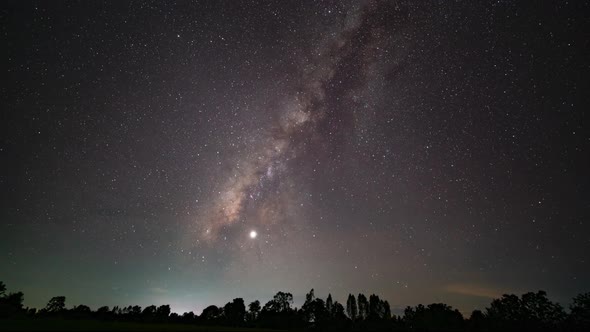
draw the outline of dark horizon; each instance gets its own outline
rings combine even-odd
[[[5,284],[0,281],[0,329],[15,330],[149,330],[153,329],[175,331],[226,330],[230,328],[249,331],[264,329],[302,330],[393,331],[587,331],[590,326],[590,292],[576,295],[565,311],[564,307],[548,298],[546,291],[528,292],[521,295],[505,294],[500,298],[494,299],[485,310],[473,310],[469,316],[465,316],[456,309],[444,303],[432,303],[427,305],[405,306],[402,315],[393,314],[389,302],[374,294],[367,296],[361,293],[357,295],[349,294],[345,303],[341,303],[329,294],[325,300],[315,294],[314,288],[305,295],[305,301],[300,308],[294,306],[292,293],[279,291],[266,303],[256,300],[249,303],[242,298],[235,298],[223,306],[209,305],[199,314],[192,311],[179,314],[172,311],[169,305],[151,305],[144,308],[138,305],[120,306],[102,306],[94,310],[85,305],[78,305],[68,308],[66,296],[52,297],[44,308],[39,309],[23,307],[24,294],[20,292],[8,292]]]
[[[70,303],[97,306],[167,304],[181,313],[242,297],[245,301],[270,299],[278,290],[291,292],[300,306],[311,289],[344,301],[349,293],[377,294],[394,308],[441,302],[468,314],[503,295],[545,290],[551,300],[567,306],[575,295],[588,292],[590,239],[590,134],[586,110],[590,106],[588,2],[528,4],[508,2],[330,1],[270,1],[46,2],[4,1],[1,7],[3,51],[0,135],[0,278],[10,289],[24,292],[24,306],[42,308],[52,296],[65,295]]]
[[[69,303],[72,301],[66,301],[64,309],[71,310],[80,305],[86,306],[90,309],[94,311],[102,307],[117,308],[124,308],[130,306],[140,305],[140,307],[170,305],[167,303],[150,303],[142,305],[135,303],[123,303],[112,305],[105,304],[93,306],[89,306],[84,303]],[[231,302],[231,299],[217,303],[210,303],[205,305],[201,308],[196,307],[191,310],[174,310],[174,307],[170,307],[170,313],[175,313],[180,315],[185,313],[192,312],[196,315],[200,313],[209,306],[223,307],[225,303]],[[444,303],[439,301],[431,301],[426,303],[406,304],[405,306],[397,307],[388,306],[392,316],[399,317],[403,317],[405,308],[421,305]],[[293,299],[291,303],[293,309],[300,309],[305,303],[307,294],[302,295],[292,294],[287,290],[277,292],[285,292],[292,295]],[[63,294],[52,296],[42,305],[37,307],[33,306],[25,306],[23,300],[23,309],[28,310],[32,309],[38,311],[47,308],[48,303],[55,298],[60,297],[69,298]],[[330,293],[324,296],[315,289],[311,289],[314,293],[316,298],[325,298],[329,296],[336,302],[341,303],[347,302],[335,297]],[[497,299],[501,299],[503,296],[510,295],[522,296],[524,294],[529,293],[546,292],[542,290],[536,290],[518,294],[502,294],[496,298],[490,298],[490,302]],[[554,302],[562,307],[565,313],[570,313],[569,305],[573,303],[572,298],[566,303]],[[475,308],[468,312],[459,311],[466,320],[474,311],[483,311],[490,306],[483,308]],[[267,300],[271,300],[272,298],[264,299],[257,298],[250,301],[244,299],[245,303],[250,303],[256,301],[263,303]],[[7,289],[5,295],[13,293],[20,293],[21,290]],[[356,296],[364,293],[353,293],[348,294]],[[297,297],[302,299],[301,304],[296,301]],[[389,306],[389,299],[381,298],[381,300],[387,301]],[[575,296],[583,295],[587,293],[580,293]],[[243,299],[238,293],[237,298]],[[551,294],[545,294],[551,299]],[[23,299],[26,299],[24,292]],[[373,295],[379,294],[369,293]]]

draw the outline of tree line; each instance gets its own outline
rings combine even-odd
[[[293,294],[286,292],[279,292],[263,306],[257,299],[246,306],[243,298],[236,298],[221,307],[211,305],[205,308],[200,315],[188,311],[180,315],[172,312],[169,305],[141,307],[137,305],[124,307],[101,307],[94,311],[86,305],[78,305],[66,309],[66,297],[58,296],[51,298],[45,307],[39,310],[23,306],[24,295],[22,292],[6,293],[6,285],[0,281],[0,319],[38,319],[41,323],[44,318],[116,321],[128,321],[150,323],[169,323],[245,327],[258,327],[288,329],[371,331],[498,331],[590,331],[590,293],[583,293],[574,297],[567,313],[561,305],[549,300],[545,291],[531,292],[522,295],[506,294],[492,302],[484,311],[474,310],[467,319],[457,310],[443,303],[436,303],[406,307],[402,316],[392,315],[389,303],[373,293],[367,298],[364,294],[348,295],[345,305],[333,300],[331,293],[325,300],[315,296],[313,288],[306,296],[304,304],[299,308],[293,307]]]

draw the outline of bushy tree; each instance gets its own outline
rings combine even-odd
[[[258,321],[261,326],[273,328],[294,328],[300,326],[301,323],[297,311],[291,308],[291,305],[293,301],[293,297],[291,293],[279,292],[273,297],[273,299],[266,303],[262,309]]]
[[[120,306],[114,306],[111,310],[111,314],[114,315],[120,315],[122,311],[121,310],[119,307]]]
[[[163,319],[167,318],[170,315],[171,311],[170,305],[166,304],[167,305],[162,305],[157,308],[155,313],[158,318]]]
[[[377,295],[373,294],[369,297],[369,311],[367,319],[376,320],[387,319],[391,318],[391,313],[389,303],[380,299]]]
[[[266,303],[262,310],[262,311],[274,313],[280,313],[292,311],[291,306],[293,302],[293,297],[291,293],[287,293],[279,291],[273,298],[273,299]]]
[[[252,302],[251,302],[248,307],[249,311],[248,316],[248,320],[251,321],[255,321],[258,317],[261,310],[260,301],[256,300]]]
[[[328,315],[328,311],[326,309],[326,305],[322,299],[315,298],[314,291],[312,288],[306,296],[306,300],[301,308],[301,312],[303,319],[306,323],[316,323],[325,320]]]
[[[92,310],[87,306],[82,304],[80,305],[75,306],[70,310],[65,313],[69,316],[69,317],[79,319],[86,319],[90,317],[92,313]]]
[[[410,307],[405,308],[403,321],[406,327],[410,329],[419,330],[458,330],[462,328],[463,322],[463,318],[460,312],[452,307],[442,303],[433,303],[426,307],[420,304],[414,308]]]
[[[223,311],[222,309],[214,305],[210,305],[204,309],[200,316],[203,320],[210,321],[214,320],[218,318],[219,318]]]
[[[486,320],[484,313],[480,310],[473,310],[470,317],[468,321],[468,329],[473,331],[477,331],[482,330],[485,325],[485,318]]]
[[[194,312],[190,311],[191,312],[187,312],[183,313],[182,318],[181,316],[182,321],[189,323],[189,322],[193,322],[195,320],[195,316]]]
[[[142,307],[138,305],[134,305],[133,307],[132,305],[128,313],[128,314],[133,317],[138,317],[141,315],[142,311]]]
[[[494,299],[489,308],[486,308],[486,316],[488,321],[492,328],[511,330],[529,329],[542,330],[553,329],[562,322],[565,317],[563,309],[559,304],[551,302],[546,296],[546,292],[542,291],[536,293],[530,292],[522,295],[520,299],[515,294],[505,294],[499,299]]]
[[[332,317],[334,317],[336,319],[346,319],[347,317],[346,318],[345,310],[343,305],[337,301],[335,301],[333,305],[332,312]]]
[[[90,313],[91,311],[91,310],[88,306],[84,305],[77,305],[72,308],[72,312],[81,313]]]
[[[65,296],[55,296],[57,297],[52,297],[47,304],[45,308],[46,311],[50,313],[56,313],[64,311],[66,298]]]
[[[9,305],[10,306],[20,311],[23,307],[24,295],[22,292],[11,292],[3,298],[3,301]]]
[[[552,326],[561,322],[565,317],[565,313],[563,309],[560,305],[549,300],[545,291],[539,291],[536,293],[530,292],[522,295],[521,300],[525,315],[531,321],[540,323],[543,326]]]
[[[110,311],[109,307],[107,306],[101,306],[103,307],[99,307],[96,311],[96,313],[103,314],[109,313]]]
[[[244,301],[242,298],[235,298],[232,302],[228,302],[224,307],[223,312],[226,322],[227,322],[233,325],[239,325],[243,324],[246,312]]]
[[[144,308],[141,314],[144,318],[154,317],[156,314],[157,307],[155,305],[151,305],[145,308]]]
[[[103,307],[99,307],[96,311],[96,314],[99,319],[105,319],[109,317],[110,315],[110,310],[108,306],[101,306]]]
[[[6,287],[4,283],[0,282],[0,316],[12,316],[18,314],[22,314],[26,313],[23,309],[24,294],[21,292],[12,292],[6,295]]]
[[[577,330],[590,330],[590,293],[586,293],[580,294],[573,298],[573,302],[570,306],[570,311],[569,320],[571,327]]]

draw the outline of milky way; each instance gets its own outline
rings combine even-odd
[[[324,40],[320,40],[299,66],[302,70],[294,75],[297,85],[295,91],[291,91],[285,99],[279,101],[277,109],[264,110],[277,114],[275,122],[263,135],[262,141],[257,143],[240,157],[234,169],[226,176],[227,180],[215,196],[204,214],[196,219],[204,239],[217,240],[224,231],[232,227],[254,226],[265,229],[271,234],[270,226],[280,224],[287,210],[292,210],[293,193],[282,184],[290,181],[290,170],[292,163],[314,146],[322,143],[322,131],[329,127],[354,134],[355,127],[336,128],[344,110],[330,110],[346,104],[361,108],[358,98],[367,88],[367,75],[379,75],[370,72],[376,65],[382,41],[379,37],[385,18],[377,16],[375,12],[391,9],[390,6],[379,5],[375,2],[367,4],[358,3],[343,16],[342,21]],[[334,86],[343,84],[349,87],[333,91]],[[343,77],[352,82],[342,82]],[[347,71],[344,75],[338,71]],[[380,98],[374,94],[371,98]]]
[[[495,295],[544,289],[552,299],[566,303],[590,280],[588,228],[588,134],[584,110],[588,108],[587,83],[587,2],[560,2],[545,6],[520,2],[323,1],[73,2],[2,3],[2,33],[6,54],[2,78],[1,164],[0,278],[11,289],[25,292],[25,305],[42,307],[51,296],[66,295],[69,305],[129,305],[170,304],[174,311],[195,311],[239,297],[264,302],[279,290],[294,293],[296,306],[312,287],[324,299],[329,294],[342,303],[349,293],[380,294],[398,314],[408,304],[444,302],[465,311],[486,306]]]

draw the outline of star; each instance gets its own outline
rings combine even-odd
[[[583,115],[590,102],[584,95],[586,61],[580,48],[587,43],[582,1],[560,2],[549,10],[516,2],[442,3],[386,1],[288,2],[274,0],[244,5],[223,2],[211,7],[199,2],[180,2],[171,7],[164,2],[132,7],[133,15],[98,3],[99,12],[80,2],[24,4],[9,9],[11,18],[2,26],[9,54],[2,87],[2,105],[11,115],[1,123],[1,171],[0,244],[0,270],[11,291],[25,290],[25,306],[43,308],[49,295],[61,295],[86,304],[152,304],[143,291],[164,286],[174,311],[242,297],[266,301],[270,286],[300,297],[312,287],[338,298],[371,287],[402,305],[441,298],[465,312],[490,305],[480,294],[541,288],[565,300],[576,290],[585,290],[590,271],[587,261],[590,177],[584,177],[590,146]],[[406,279],[422,292],[400,292],[388,286],[391,280],[401,280],[397,288],[403,291]],[[118,283],[135,286],[133,292],[102,293]],[[71,278],[97,280],[91,291],[81,289],[83,283],[67,284]],[[205,287],[207,296],[194,301],[174,294],[201,294]],[[55,271],[49,261],[70,263]],[[568,284],[556,281],[576,275]],[[352,266],[355,274],[341,275]],[[521,280],[535,280],[528,287]]]

